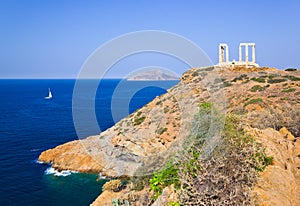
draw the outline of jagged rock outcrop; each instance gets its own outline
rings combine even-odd
[[[52,149],[42,152],[40,156],[39,157],[39,161],[46,163],[52,163],[52,167],[57,169],[60,170],[72,170],[80,172],[83,172],[96,173],[102,170],[102,166],[96,161],[86,152],[85,148],[81,145],[79,140],[70,142],[64,144]]]
[[[300,198],[299,194],[300,186],[300,139],[295,139],[292,135],[286,128],[282,128],[279,132],[273,129],[269,128],[262,130],[252,128],[247,131],[260,142],[261,142],[266,149],[266,153],[274,158],[273,164],[267,167],[260,175],[258,182],[253,191],[254,196],[256,196],[258,205],[268,205],[272,206],[291,205],[300,205]]]

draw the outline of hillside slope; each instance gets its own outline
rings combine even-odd
[[[183,74],[179,83],[168,91],[121,121],[111,128],[98,135],[92,136],[80,141],[74,141],[43,152],[39,158],[39,162],[52,163],[53,167],[60,170],[69,169],[84,172],[101,173],[106,176],[115,177],[138,175],[148,175],[160,168],[178,151],[182,150],[182,146],[191,133],[191,128],[194,121],[194,116],[198,111],[200,103],[211,102],[219,107],[226,106],[226,114],[237,114],[241,120],[241,128],[247,133],[251,135],[266,148],[266,153],[274,158],[273,164],[267,167],[261,174],[252,190],[258,205],[300,205],[300,200],[297,191],[299,191],[300,149],[299,137],[300,133],[300,71],[283,71],[272,68],[253,68],[235,67],[233,68],[193,68]],[[94,205],[104,204],[100,200],[106,199],[100,196]],[[144,194],[148,194],[147,189]]]

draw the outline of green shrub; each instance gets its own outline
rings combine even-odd
[[[300,78],[295,76],[289,76],[291,75],[287,76],[282,76],[292,81],[300,81]]]
[[[193,178],[196,178],[198,173],[201,169],[201,166],[198,164],[196,164],[200,156],[200,152],[192,148],[189,152],[192,154],[189,160],[188,160],[181,166],[182,172],[190,174]]]
[[[265,90],[265,88],[259,85],[256,85],[251,88],[251,92],[254,92],[261,91]]]
[[[273,75],[269,75],[268,78],[271,79],[275,78],[277,76]]]
[[[209,102],[203,102],[205,103],[201,103],[199,106],[199,110],[204,110],[208,112],[210,112],[211,108],[212,108],[212,104]]]
[[[157,131],[156,133],[160,135],[167,131],[167,128],[163,127],[160,127]]]
[[[158,101],[157,100],[156,105],[160,105],[162,102],[163,101]]]
[[[168,106],[164,108],[164,113],[168,113],[169,111],[169,107]]]
[[[150,180],[150,188],[155,194],[153,198],[154,198],[155,201],[162,193],[162,190],[166,187],[172,184],[174,184],[175,188],[180,188],[180,184],[178,174],[178,169],[176,165],[171,162],[173,161],[168,161],[170,162],[167,162],[163,169],[161,171],[154,173],[153,177]]]
[[[260,163],[258,164],[253,165],[253,167],[254,167],[256,171],[260,172],[264,171],[265,168],[269,165],[273,163],[274,159],[273,157],[270,157],[266,155],[266,154],[262,152],[259,152],[255,154],[253,158]]]
[[[261,98],[255,98],[257,99],[252,99],[245,104],[244,106],[250,105],[251,104],[255,104],[263,101],[262,100]]]
[[[249,97],[247,97],[242,101],[245,102],[249,100]]]
[[[268,82],[269,83],[271,84],[284,82],[288,80],[286,79],[269,79]]]
[[[251,78],[252,81],[255,81],[261,83],[265,83],[265,79],[261,77],[257,78]]]
[[[285,71],[297,71],[297,69],[295,68],[289,68],[285,69]]]
[[[214,84],[217,84],[223,82],[222,79],[218,78],[217,78],[214,80]]]
[[[293,94],[297,95],[300,95],[300,91],[296,92]]]
[[[289,88],[287,89],[283,89],[282,92],[287,93],[296,91],[296,89],[294,88]]]
[[[180,206],[180,203],[179,202],[175,202],[171,201],[173,202],[168,202],[167,206]]]
[[[134,120],[134,126],[139,125],[144,121],[146,117],[144,116],[140,117],[136,117]]]
[[[228,82],[229,81],[225,81],[224,83],[223,81],[223,86],[226,87],[232,86],[232,83]]]
[[[246,79],[246,80],[250,78],[245,74],[240,75],[239,77],[235,77],[231,82],[241,81],[242,80]]]
[[[130,189],[137,191],[141,191],[142,190],[147,186],[149,185],[149,180],[152,178],[153,174],[151,175],[139,176],[135,176],[131,177],[130,182],[130,187],[131,185]]]
[[[214,67],[206,67],[208,68],[203,68],[202,71],[210,71],[214,70]]]
[[[193,78],[194,77],[199,75],[197,71],[196,71],[192,73]]]

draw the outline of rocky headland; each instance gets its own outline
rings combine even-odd
[[[91,173],[100,173],[106,177],[121,178],[137,177],[135,182],[129,179],[129,183],[118,190],[106,190],[96,199],[92,205],[112,205],[115,200],[121,205],[199,205],[300,205],[299,187],[300,181],[300,71],[285,71],[267,67],[259,68],[249,68],[236,66],[228,68],[192,68],[182,75],[178,84],[170,89],[164,94],[158,97],[100,134],[81,140],[73,141],[42,152],[38,160],[45,163],[51,163],[54,168],[60,170],[72,170]],[[187,160],[182,158],[168,168],[175,168],[175,176],[179,174],[179,181],[163,182],[154,182],[161,177],[158,171],[175,156],[186,152]],[[203,130],[206,117],[210,124],[214,119],[207,115],[215,112],[219,124],[214,125],[221,130],[213,131],[210,140],[204,138],[210,137]],[[210,150],[204,145],[212,139]]]

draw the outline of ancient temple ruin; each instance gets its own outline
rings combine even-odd
[[[234,66],[234,65],[250,67],[259,67],[259,66],[256,62],[255,47],[255,43],[240,43],[239,48],[239,56],[238,61],[232,60],[234,61],[229,61],[229,46],[225,43],[220,43],[219,46],[219,63],[215,66],[220,66],[224,67],[225,66]],[[251,55],[249,59],[249,56],[249,46],[251,49]],[[243,47],[244,49],[244,54],[245,54],[243,58]],[[250,59],[251,57],[251,61]]]

